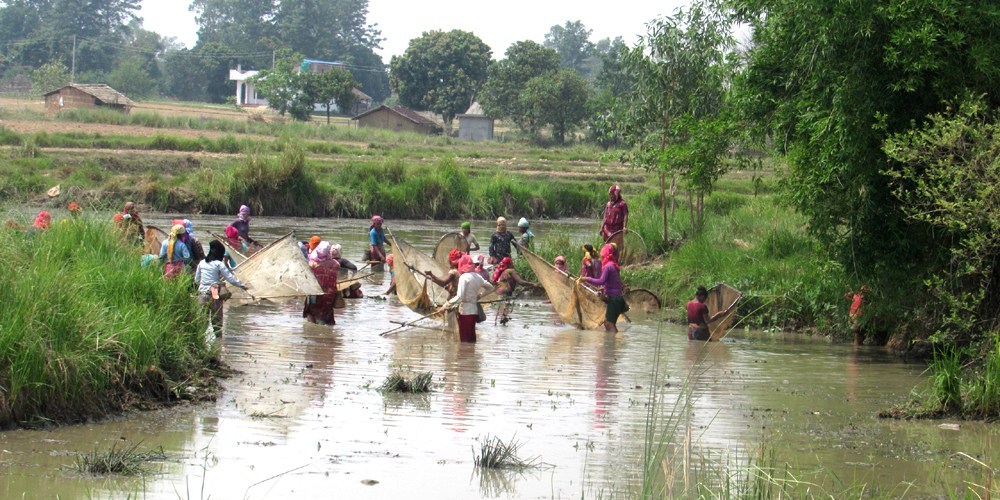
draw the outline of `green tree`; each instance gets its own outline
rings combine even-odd
[[[355,98],[353,90],[357,84],[350,72],[341,68],[334,68],[320,73],[306,73],[305,78],[305,93],[309,96],[309,100],[315,103],[324,103],[326,110],[327,124],[330,124],[330,110],[335,102],[341,114],[350,114]]]
[[[592,56],[594,49],[594,44],[589,40],[592,30],[588,29],[580,20],[575,21],[568,21],[563,25],[553,25],[545,36],[543,45],[554,50],[559,54],[561,68],[574,69],[584,76],[589,75],[587,64],[588,59]]]
[[[532,125],[527,112],[522,103],[521,96],[529,80],[544,74],[553,74],[558,70],[559,64],[558,53],[533,41],[519,41],[511,45],[505,53],[506,58],[491,65],[488,70],[488,77],[478,97],[480,103],[487,114],[496,118],[501,118],[512,121],[522,129],[535,134],[537,128]]]
[[[695,153],[691,148],[697,145],[701,148],[727,142],[725,137],[710,140],[705,134],[728,132],[729,128],[718,126],[718,121],[725,112],[727,91],[733,68],[727,59],[733,44],[728,24],[718,11],[696,1],[686,10],[680,9],[672,16],[655,20],[649,24],[650,33],[636,46],[625,53],[623,64],[635,85],[614,105],[616,134],[631,148],[623,158],[634,165],[659,170],[664,242],[669,240],[669,225],[666,178],[670,177],[670,214],[672,214],[677,177],[681,176],[698,197],[698,201],[691,204],[693,225],[701,218],[702,197],[711,189],[711,185],[698,180],[716,178],[722,168],[720,157],[705,150]],[[701,160],[696,163],[689,163],[694,156]]]
[[[59,88],[70,82],[70,72],[68,68],[60,62],[52,62],[42,66],[33,72],[31,76],[32,82],[32,92],[36,94],[40,95]]]
[[[876,2],[821,2],[733,0],[734,13],[753,27],[753,48],[739,86],[739,103],[756,128],[768,132],[780,152],[787,154],[789,173],[786,183],[791,203],[809,219],[809,228],[856,281],[872,283],[891,312],[883,316],[886,321],[902,321],[899,309],[914,309],[915,291],[921,289],[923,279],[951,261],[940,243],[941,232],[907,216],[893,192],[898,182],[886,175],[887,160],[883,147],[886,137],[918,127],[930,115],[945,110],[946,102],[968,94],[984,95],[987,108],[1000,107],[1000,38],[995,36],[1000,20],[1000,5],[991,0],[883,0]]]
[[[292,115],[294,119],[308,120],[313,104],[307,94],[306,83],[309,73],[300,73],[298,69],[303,58],[300,54],[285,50],[277,60],[274,68],[261,71],[247,81],[253,84],[258,94],[268,100],[269,107],[278,111],[279,115],[284,116],[286,112]]]
[[[156,86],[156,83],[149,74],[144,65],[144,60],[134,57],[125,60],[114,69],[107,76],[107,84],[122,93],[132,98],[145,98],[152,94]]]
[[[459,30],[453,30],[448,32],[438,31],[424,32],[421,37],[413,39],[403,55],[393,57],[390,66],[390,84],[403,105],[419,110],[429,110],[442,115],[449,128],[455,115],[466,110],[485,81],[492,51],[484,42],[472,33]]]
[[[37,67],[56,60],[69,66],[73,51],[73,40],[76,36],[76,71],[108,71],[114,66],[115,56],[129,33],[129,22],[135,18],[140,5],[140,0],[93,0],[85,2],[74,0],[8,0],[0,4],[0,47],[10,47],[10,57],[18,64]]]
[[[526,112],[527,119],[535,129],[544,124],[552,126],[552,135],[557,143],[564,144],[566,135],[573,132],[587,116],[586,104],[590,88],[588,83],[577,71],[564,69],[554,73],[537,76],[526,83],[521,99],[523,108]]]

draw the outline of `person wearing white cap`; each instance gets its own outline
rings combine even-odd
[[[529,221],[523,217],[518,221],[518,230],[521,236],[517,243],[520,246],[526,248],[531,249],[534,236],[529,227]]]

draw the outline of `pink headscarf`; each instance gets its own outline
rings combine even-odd
[[[374,215],[371,219],[371,224],[369,229],[374,229],[377,223],[383,223],[384,221],[383,217],[379,215]]]
[[[614,265],[616,269],[621,269],[617,262],[618,255],[617,248],[613,243],[609,243],[604,245],[601,250],[601,260],[602,268],[610,262]]]
[[[237,229],[231,225],[228,225],[225,229],[225,234],[230,243],[234,246],[240,246],[239,238],[239,234]]]
[[[472,258],[467,254],[463,254],[458,261],[458,269],[460,273],[470,273],[476,271],[476,267],[474,263]]]
[[[331,257],[331,247],[329,243],[323,240],[309,255],[309,264],[314,267],[330,267],[339,268],[339,263]]]
[[[238,214],[238,220],[249,221],[250,217],[250,211],[249,207],[245,205],[241,205]]]

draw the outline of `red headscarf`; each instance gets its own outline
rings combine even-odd
[[[610,186],[609,191],[609,195],[614,197],[615,202],[622,200],[621,193],[621,188],[618,184]]]
[[[308,247],[310,251],[314,250],[319,246],[322,241],[320,236],[316,235],[313,235],[310,239],[308,245]]]
[[[496,267],[493,274],[492,279],[493,282],[497,282],[503,272],[511,267],[513,263],[511,257],[504,257]]]
[[[45,230],[49,228],[51,219],[50,213],[46,211],[42,211],[37,214],[35,221],[33,222],[32,227],[41,230]]]
[[[617,262],[618,254],[617,249],[615,245],[610,243],[603,246],[601,250],[601,258],[602,268],[609,263],[614,265],[616,269],[621,269]]]
[[[451,264],[451,265],[455,267],[459,267],[459,260],[462,258],[463,254],[459,249],[455,248],[449,252],[448,256],[448,260]]]

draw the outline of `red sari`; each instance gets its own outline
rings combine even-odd
[[[312,270],[324,292],[323,295],[307,297],[302,316],[309,321],[321,324],[335,325],[334,313],[337,291],[337,286],[339,270],[339,264],[331,259],[326,261],[310,263]]]

